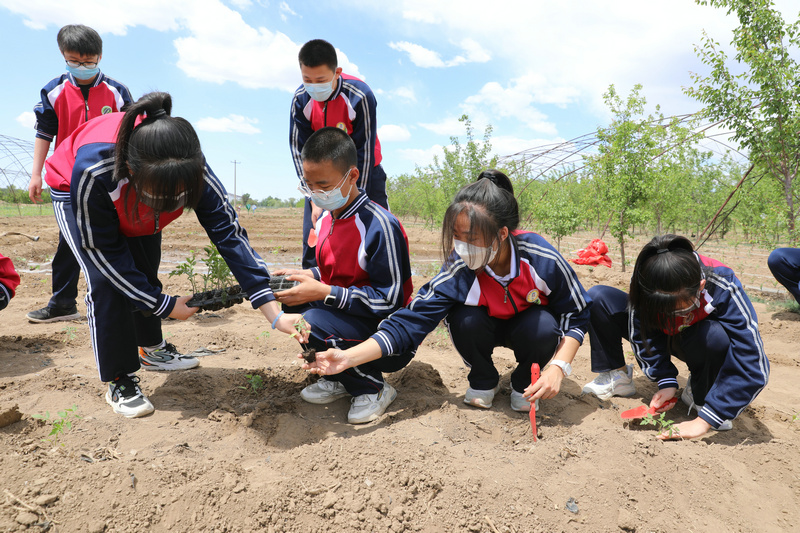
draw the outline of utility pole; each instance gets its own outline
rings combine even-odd
[[[237,198],[236,175],[237,165],[242,163],[233,159],[232,163],[234,164],[234,211],[238,213],[237,208],[236,210],[237,204]]]

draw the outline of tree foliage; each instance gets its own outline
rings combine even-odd
[[[734,30],[732,44],[736,53],[732,64],[721,46],[704,32],[701,46],[695,46],[696,53],[711,70],[707,76],[693,73],[694,86],[684,91],[706,105],[705,114],[712,119],[719,121],[733,131],[733,138],[750,153],[751,161],[779,183],[782,192],[785,217],[792,242],[797,241],[798,187],[796,180],[800,158],[800,89],[800,65],[796,59],[800,50],[800,20],[787,24],[770,0],[696,0],[700,4],[725,9],[739,19],[739,26]]]

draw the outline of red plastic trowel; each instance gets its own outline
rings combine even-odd
[[[622,419],[641,419],[649,415],[654,415],[658,409],[654,407],[649,407],[645,405],[642,405],[635,408],[624,411],[620,415]],[[675,404],[678,399],[674,397],[664,403],[661,407],[666,407]]]
[[[535,401],[531,403],[531,408],[529,413],[533,436],[534,443],[537,441],[536,409]],[[534,363],[531,368],[531,385],[537,382],[540,376],[540,368],[538,363]]]

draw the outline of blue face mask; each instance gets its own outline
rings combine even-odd
[[[313,100],[320,102],[326,102],[333,92],[332,82],[326,82],[324,83],[318,83],[314,84],[308,83],[303,84],[306,91]]]
[[[344,176],[340,186],[329,191],[312,191],[309,198],[311,199],[316,206],[328,211],[333,211],[339,209],[345,205],[349,196],[342,196],[342,189],[346,180],[350,173],[349,169],[348,171]]]
[[[67,64],[67,71],[75,78],[82,81],[90,80],[99,73],[99,66],[91,69],[81,66],[82,67],[72,67]]]

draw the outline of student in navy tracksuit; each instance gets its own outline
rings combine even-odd
[[[455,346],[470,369],[464,402],[475,407],[489,408],[498,389],[499,375],[492,362],[492,351],[498,345],[513,349],[518,365],[511,375],[511,408],[518,411],[528,411],[533,400],[553,398],[559,391],[562,379],[571,373],[571,363],[583,339],[588,322],[590,301],[572,269],[561,255],[538,234],[517,229],[519,221],[518,207],[509,179],[503,174],[494,170],[483,172],[476,182],[460,189],[445,215],[442,233],[443,253],[446,260],[439,274],[423,287],[407,307],[392,314],[366,342],[346,350],[336,349],[317,355],[317,363],[302,365],[311,372],[326,375],[372,360],[389,359],[414,348],[445,318]],[[531,365],[536,362],[544,369],[538,382],[531,386]]]
[[[252,248],[229,202],[224,187],[206,164],[195,130],[185,119],[170,116],[171,99],[168,93],[149,93],[135,103],[124,113],[109,114],[87,122],[66,139],[47,162],[47,182],[51,187],[57,222],[80,264],[89,285],[86,301],[93,348],[101,379],[109,383],[106,399],[115,411],[127,417],[143,416],[153,411],[153,406],[140,390],[135,372],[141,367],[137,346],[156,346],[164,342],[161,330],[161,318],[187,319],[198,310],[186,305],[191,296],[176,297],[164,294],[158,276],[161,248],[161,230],[187,208],[192,209],[252,302],[278,330],[296,335],[293,324],[301,319],[299,315],[282,315],[269,286],[270,277],[266,265]]]
[[[768,266],[774,277],[785,287],[798,303],[800,303],[800,248],[792,248],[787,247],[775,249],[771,252],[768,258]]]
[[[683,236],[666,235],[653,238],[639,253],[632,277],[629,297],[617,289],[601,285],[590,288],[589,293],[593,300],[590,329],[592,370],[602,374],[583,389],[599,396],[630,395],[636,392],[631,381],[631,369],[625,367],[621,343],[623,338],[630,341],[636,358],[646,377],[657,383],[659,389],[650,400],[650,406],[660,408],[677,394],[678,370],[671,360],[673,356],[685,362],[691,374],[680,399],[698,412],[698,418],[678,424],[672,438],[694,438],[702,435],[712,428],[719,430],[731,429],[733,420],[750,404],[766,385],[769,377],[769,365],[759,333],[756,314],[739,281],[731,269],[718,262],[695,253],[691,242]],[[671,438],[666,432],[658,438]],[[672,403],[660,412],[673,408]],[[617,394],[619,385],[624,394]]]
[[[79,126],[92,118],[119,111],[123,105],[133,102],[127,87],[101,72],[99,66],[102,56],[102,39],[95,30],[83,25],[66,25],[59,30],[57,37],[58,47],[65,60],[67,72],[51,80],[40,90],[40,101],[34,106],[36,136],[35,140],[31,178],[28,189],[31,202],[42,202],[42,171],[49,148],[53,140],[55,149]],[[27,313],[29,322],[40,323],[79,319],[80,315],[76,305],[80,268],[63,235],[59,234],[58,245],[52,260],[52,295],[47,306]]]
[[[325,210],[317,222],[316,267],[308,270],[279,270],[275,274],[288,274],[300,284],[276,295],[279,301],[289,306],[301,306],[304,317],[311,326],[309,345],[319,351],[334,348],[346,348],[364,341],[376,332],[380,321],[407,304],[413,292],[407,237],[401,224],[391,213],[372,201],[357,186],[359,179],[356,145],[345,131],[330,127],[318,130],[308,140],[302,149],[304,194]],[[405,367],[414,355],[413,347],[396,357],[369,362],[321,379],[301,391],[301,397],[308,402],[322,404],[347,396],[353,396],[348,418],[349,423],[365,423],[378,418],[395,398],[397,392],[383,379],[382,372],[393,372]]]
[[[382,159],[380,143],[377,134],[377,103],[373,92],[365,82],[342,72],[334,46],[321,38],[304,43],[299,52],[298,57],[303,83],[296,91],[292,102],[290,126],[290,146],[298,178],[302,179],[302,161],[301,152],[307,140],[313,132],[325,127],[336,127],[351,135],[357,150],[358,188],[365,191],[369,199],[387,209],[386,175],[381,163]],[[308,198],[305,204],[303,227],[303,268],[313,268],[315,256],[313,246],[308,244],[309,233],[323,209]]]

